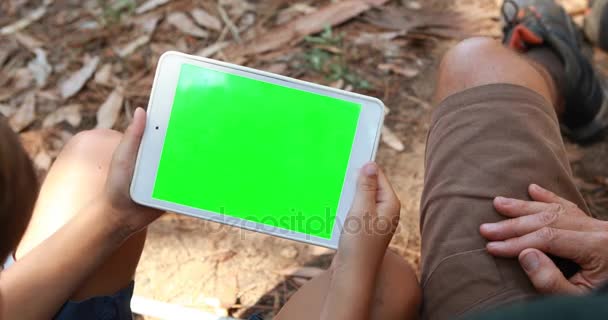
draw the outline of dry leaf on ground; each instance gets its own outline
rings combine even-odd
[[[62,98],[66,99],[71,97],[81,90],[82,88],[95,71],[99,62],[99,57],[95,57],[91,58],[87,56],[84,61],[84,64],[81,69],[77,71],[59,85],[59,90]]]
[[[422,9],[422,5],[417,1],[407,1],[405,4],[406,7],[411,10],[418,10]]]
[[[51,128],[45,140],[46,142],[46,150],[52,158],[56,158],[59,154],[68,141],[73,137],[73,134],[67,131],[63,130],[59,130]]]
[[[275,63],[265,67],[261,68],[261,70],[273,73],[278,74],[284,75],[288,68],[287,64],[283,63]]]
[[[45,15],[47,10],[47,6],[53,2],[53,0],[44,0],[43,5],[32,11],[28,15],[17,21],[4,27],[0,28],[0,35],[6,35],[11,34],[26,28],[32,23],[40,19]]]
[[[0,101],[4,101],[11,98],[25,89],[29,88],[33,81],[34,81],[33,76],[30,70],[26,68],[21,68],[16,70],[13,78],[13,87],[0,87]]]
[[[240,19],[246,12],[256,11],[256,6],[249,1],[245,0],[221,0],[217,1],[222,7],[227,8],[229,15],[233,17],[235,21]]]
[[[13,106],[6,104],[0,104],[0,114],[7,118],[12,116],[16,111],[16,110]]]
[[[208,37],[208,32],[197,26],[187,15],[182,12],[174,12],[169,14],[167,18],[167,22],[177,28],[180,32],[200,38],[204,38]]]
[[[467,36],[470,32],[471,27],[466,25],[476,23],[481,19],[466,17],[461,13],[426,10],[411,10],[401,7],[389,7],[381,7],[377,10],[366,13],[364,17],[367,22],[380,27],[392,30],[397,30],[405,34],[415,31],[416,33],[447,38],[462,38]]]
[[[122,58],[129,56],[139,48],[144,45],[150,42],[152,36],[156,28],[161,17],[160,15],[156,15],[152,16],[144,17],[145,19],[139,23],[141,30],[144,34],[139,36],[125,45],[117,49],[116,50],[117,54]]]
[[[194,8],[191,13],[193,18],[197,24],[208,29],[219,31],[221,31],[222,26],[220,20],[206,11],[201,8]]]
[[[353,39],[353,43],[359,45],[374,44],[380,41],[391,41],[398,37],[406,35],[406,33],[402,31],[392,31],[388,32],[372,32],[374,33],[366,32],[361,32],[357,37]]]
[[[210,57],[214,55],[218,52],[227,47],[230,43],[231,42],[225,41],[223,42],[218,42],[211,45],[200,50],[195,54],[202,57]]]
[[[150,41],[150,35],[143,35],[138,37],[134,40],[128,43],[128,44],[121,48],[116,49],[118,56],[122,58],[126,57],[130,55],[136,50],[140,47],[146,44]]]
[[[408,93],[402,93],[401,96],[417,104],[421,107],[427,110],[431,110],[432,109],[432,105],[430,103],[415,96],[407,94]]]
[[[412,78],[416,77],[419,73],[420,71],[417,69],[412,68],[407,66],[400,66],[393,64],[387,63],[383,63],[385,64],[379,64],[378,67],[381,71],[390,72],[400,75],[401,75],[407,78]]]
[[[20,91],[29,87],[34,79],[34,77],[31,71],[27,68],[20,68],[15,72],[14,79],[14,88],[18,91]]]
[[[282,47],[292,41],[298,41],[306,36],[323,30],[324,28],[334,26],[343,23],[375,6],[380,6],[388,0],[348,0],[329,4],[310,14],[303,16],[288,24],[279,26],[274,28],[244,44],[232,47],[227,50],[229,60],[233,60],[239,57],[257,54],[277,49]]]
[[[110,63],[106,63],[96,71],[94,78],[94,81],[99,84],[106,86],[111,86],[114,84],[113,81],[112,66]]]
[[[54,101],[60,101],[61,99],[57,91],[53,89],[48,89],[50,90],[41,90],[36,92],[37,99],[38,98],[39,98],[43,100]]]
[[[10,41],[10,38],[9,41],[0,41],[0,66],[4,66],[5,62],[8,61],[19,48],[16,41]]]
[[[163,16],[161,15],[155,15],[149,14],[151,15],[146,15],[141,17],[137,23],[136,23],[143,33],[151,35],[156,29],[158,25],[158,23]]]
[[[398,57],[403,55],[402,48],[400,48],[404,45],[403,41],[396,41],[395,39],[406,34],[405,32],[397,31],[392,32],[377,32],[373,33],[365,32],[361,32],[358,36],[353,39],[353,43],[357,45],[368,45],[377,50],[383,53],[385,57]]]
[[[25,96],[24,101],[18,109],[16,113],[10,118],[9,122],[12,128],[16,132],[20,132],[31,124],[35,119],[35,104],[36,100],[33,92]]]
[[[137,7],[135,11],[136,14],[141,14],[154,9],[169,2],[171,0],[149,0]]]
[[[49,114],[44,120],[42,124],[43,128],[50,127],[55,125],[64,121],[68,122],[72,127],[78,127],[80,124],[82,119],[81,110],[82,106],[79,104],[72,104],[60,108]]]
[[[276,19],[276,23],[279,25],[290,21],[297,17],[306,14],[310,14],[316,11],[316,8],[305,3],[296,3],[288,8],[280,11],[277,15]]]
[[[345,81],[341,78],[331,83],[330,82],[329,86],[338,89],[343,89],[344,87]]]
[[[389,127],[383,126],[382,128],[382,132],[381,137],[383,142],[387,144],[388,146],[397,151],[403,151],[405,148],[403,144],[393,131],[388,128]]]
[[[239,32],[245,32],[256,23],[256,14],[252,12],[246,12],[240,20],[238,24],[238,28]]]
[[[14,34],[15,38],[19,43],[27,48],[31,51],[34,52],[35,49],[42,47],[44,43],[43,42],[28,34],[24,32],[18,32]]]
[[[48,63],[47,59],[47,55],[45,51],[37,47],[34,51],[36,57],[29,62],[27,66],[31,72],[36,82],[36,85],[41,88],[46,86],[48,78],[52,71],[52,66]]]
[[[97,112],[97,123],[96,128],[112,128],[115,124],[121,111],[124,99],[124,94],[122,88],[118,87],[111,93],[103,104],[102,104]]]
[[[21,140],[22,145],[29,156],[33,158],[36,155],[45,147],[45,139],[48,134],[48,130],[43,130],[37,129],[39,130],[29,130],[19,134],[20,142]]]
[[[37,170],[46,171],[50,168],[52,161],[52,159],[50,155],[43,149],[35,156],[33,160],[34,166]]]

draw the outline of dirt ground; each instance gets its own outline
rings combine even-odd
[[[248,1],[242,0],[208,1],[157,1],[160,5],[145,12],[140,12],[144,0],[86,1],[42,1],[10,0],[0,5],[0,28],[12,24],[38,8],[46,8],[41,17],[16,33],[0,32],[0,110],[11,117],[33,159],[42,179],[66,140],[78,131],[103,125],[119,130],[124,129],[135,106],[146,106],[157,57],[167,49],[199,54],[220,44],[235,50],[216,50],[208,56],[378,97],[387,105],[386,127],[390,132],[380,145],[377,161],[386,171],[402,202],[401,223],[390,247],[417,268],[420,259],[419,200],[423,186],[425,138],[433,105],[434,77],[442,54],[460,39],[474,34],[500,38],[499,0],[425,1],[387,1],[379,8],[350,17],[330,28],[318,28],[306,38],[298,36],[267,51],[237,55],[269,39],[263,37],[277,26],[289,26],[289,22],[321,10],[336,3],[327,1]],[[270,318],[306,280],[329,266],[334,251],[234,228],[218,228],[217,224],[168,213],[150,226],[147,241],[136,276],[135,295],[224,315],[243,317],[259,311]],[[608,154],[608,138],[588,146],[566,145],[579,186],[595,215],[608,218],[608,170],[603,157]],[[207,36],[182,30],[171,15],[177,12],[192,13],[194,8],[202,8],[216,18],[194,27]],[[72,95],[65,95],[61,84],[79,85],[71,76],[90,62],[85,56],[100,58],[85,81]],[[42,47],[53,72],[41,75],[45,83],[36,83],[39,73],[26,66],[40,55],[35,52]],[[579,20],[585,1],[563,0],[569,12]],[[600,70],[608,70],[608,59],[598,52],[596,58]],[[19,113],[27,106],[30,95],[35,97],[35,111]],[[391,19],[383,8],[402,14],[400,19]],[[29,79],[23,75],[25,69],[32,73]]]

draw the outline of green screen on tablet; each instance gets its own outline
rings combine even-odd
[[[330,239],[344,182],[361,108],[359,104],[249,78],[188,64],[182,64],[153,191],[153,198],[322,238]]]

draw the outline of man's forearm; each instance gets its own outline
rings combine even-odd
[[[14,264],[8,269],[0,274],[0,319],[50,319],[60,308],[89,275],[112,253],[117,249],[126,238],[126,234],[117,228],[104,207],[97,203],[92,203],[54,234]]]

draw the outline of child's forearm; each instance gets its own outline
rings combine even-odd
[[[333,320],[347,319],[352,320],[368,320],[375,289],[376,278],[378,267],[372,263],[368,265],[336,267],[332,273],[329,290],[321,313],[321,319],[326,320],[332,319]]]
[[[100,203],[92,203],[90,207],[83,210],[69,222],[50,237],[6,270],[0,274],[0,319],[51,319],[72,294],[101,263],[126,240],[127,234],[111,219],[112,215],[108,215],[105,207]]]

